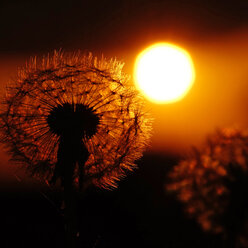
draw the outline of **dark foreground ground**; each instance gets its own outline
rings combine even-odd
[[[175,164],[177,159],[168,156],[152,155],[145,155],[139,162],[139,169],[134,172],[121,182],[118,189],[113,191],[91,190],[80,202],[79,209],[80,215],[79,217],[80,229],[79,247],[90,248],[125,248],[139,247],[170,248],[177,247],[204,248],[221,247],[221,243],[218,237],[203,233],[195,222],[185,217],[179,204],[174,197],[168,194],[164,190],[164,186],[166,174],[173,164]],[[37,189],[28,183],[17,180],[10,185],[3,184],[1,187],[0,198],[0,223],[1,227],[0,240],[0,247],[4,248],[21,247],[27,248],[32,247],[64,247],[64,221],[63,216],[59,209],[62,195],[58,192],[52,192],[47,188]]]

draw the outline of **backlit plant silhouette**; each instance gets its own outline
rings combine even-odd
[[[150,135],[150,121],[143,109],[143,101],[129,80],[128,76],[122,72],[123,64],[112,59],[108,61],[103,58],[99,60],[91,55],[73,54],[64,54],[60,52],[55,52],[51,57],[47,56],[40,61],[33,59],[27,64],[26,68],[20,69],[18,75],[14,81],[7,86],[7,91],[2,108],[1,118],[3,123],[2,128],[3,135],[2,140],[8,148],[13,160],[24,166],[31,175],[47,181],[53,184],[60,180],[68,199],[76,185],[82,188],[90,184],[105,188],[112,188],[117,186],[117,181],[124,177],[127,172],[135,168],[135,160],[141,157]]]
[[[141,157],[150,135],[150,121],[143,110],[141,98],[129,81],[127,76],[122,71],[123,64],[113,60],[108,61],[104,59],[98,60],[91,55],[87,56],[79,54],[66,54],[55,52],[52,57],[46,57],[39,63],[33,58],[26,68],[20,70],[15,81],[8,85],[2,113],[3,129],[3,141],[8,147],[13,159],[25,167],[32,175],[50,181],[59,178],[63,179],[63,173],[59,163],[59,156],[64,156],[65,149],[63,147],[68,141],[75,150],[67,151],[68,155],[73,155],[75,160],[87,162],[77,168],[73,172],[75,182],[80,181],[81,172],[85,174],[84,181],[92,183],[102,188],[116,187],[116,182],[125,175],[125,171],[132,170],[135,166],[134,161]],[[86,157],[79,157],[82,150]]]
[[[217,131],[214,135],[209,137],[205,146],[202,150],[195,149],[194,153],[187,159],[183,160],[179,164],[175,166],[169,177],[170,183],[166,186],[167,190],[177,192],[178,199],[184,204],[186,212],[191,216],[195,217],[205,231],[222,234],[226,243],[226,247],[248,247],[248,188],[248,133],[243,131],[231,129],[225,129]]]

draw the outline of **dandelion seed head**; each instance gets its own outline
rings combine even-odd
[[[226,227],[223,221],[225,216],[230,216],[230,206],[240,206],[240,200],[243,201],[245,195],[241,196],[241,192],[246,192],[245,182],[247,181],[248,157],[248,136],[246,131],[235,129],[222,129],[208,137],[206,144],[201,150],[196,149],[193,154],[175,166],[169,177],[170,183],[166,185],[167,190],[176,192],[179,198],[184,204],[186,210],[190,215],[195,217],[204,229],[214,232],[226,232]]]
[[[151,129],[151,119],[144,109],[142,99],[130,81],[129,76],[122,72],[123,64],[114,59],[108,60],[104,58],[99,60],[91,55],[84,55],[79,52],[74,54],[55,51],[53,55],[49,55],[40,60],[35,58],[31,59],[25,68],[20,69],[16,78],[13,82],[8,84],[1,113],[2,125],[2,140],[8,148],[13,160],[24,166],[32,175],[44,180],[48,180],[52,177],[57,160],[57,154],[61,136],[70,135],[76,139],[80,139],[89,152],[89,157],[84,166],[85,182],[104,188],[112,188],[117,186],[117,181],[124,177],[127,171],[132,170],[136,167],[135,160],[141,157],[150,137]],[[75,182],[79,175],[75,172]]]
[[[248,219],[246,218],[247,214],[248,200],[247,202],[248,185],[247,181],[248,175],[248,135],[246,131],[231,128],[229,129],[221,129],[209,136],[205,145],[201,150],[195,149],[193,153],[186,159],[177,164],[169,175],[169,182],[166,186],[167,190],[175,192],[184,206],[186,211],[190,216],[195,217],[203,229],[215,233],[222,233],[224,237],[235,235],[239,244],[245,240],[245,246],[238,247],[247,247],[248,242],[247,237],[248,230],[247,227]]]

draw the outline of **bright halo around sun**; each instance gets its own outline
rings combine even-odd
[[[172,103],[181,100],[188,92],[192,86],[195,78],[195,72],[192,60],[188,52],[178,46],[167,43],[158,43],[149,47],[140,53],[136,59],[134,71],[134,77],[137,88],[151,101],[157,103]]]

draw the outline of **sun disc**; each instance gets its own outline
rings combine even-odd
[[[181,100],[188,92],[192,86],[195,78],[195,73],[192,60],[188,52],[177,46],[167,43],[158,43],[147,48],[139,54],[135,62],[134,75],[135,82],[138,89],[151,101],[157,103],[169,103]]]

